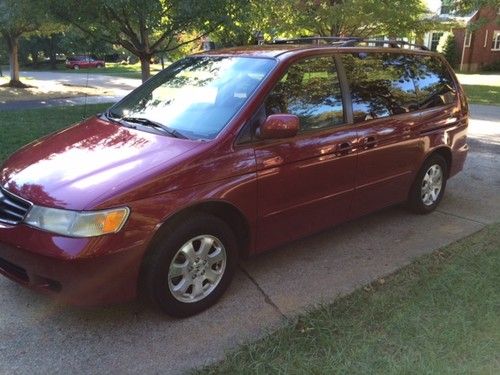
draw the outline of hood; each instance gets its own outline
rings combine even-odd
[[[175,164],[179,156],[200,145],[200,142],[150,133],[121,126],[94,117],[74,126],[34,142],[24,147],[11,156],[3,166],[0,172],[0,185],[9,191],[38,205],[79,210],[87,209],[102,196],[109,196],[111,191],[117,193],[125,186],[131,188],[152,174],[167,170]]]

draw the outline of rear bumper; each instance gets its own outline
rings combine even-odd
[[[58,302],[79,306],[93,306],[123,302],[135,298],[137,291],[137,283],[140,265],[144,250],[142,246],[132,247],[122,251],[90,258],[69,260],[59,259],[38,254],[22,249],[0,243],[0,274],[24,286],[44,293],[52,297]]]

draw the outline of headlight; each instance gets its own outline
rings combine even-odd
[[[72,237],[91,237],[118,232],[123,226],[128,216],[130,211],[127,207],[100,211],[83,211],[83,212],[49,208],[38,206],[33,206],[26,217],[23,223],[51,232]]]

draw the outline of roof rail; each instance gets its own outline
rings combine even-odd
[[[343,47],[354,46],[360,43],[371,43],[376,45],[378,44],[383,46],[387,45],[392,48],[401,48],[405,46],[412,47],[415,49],[418,49],[427,51],[429,50],[426,46],[417,44],[410,43],[406,41],[400,40],[390,40],[370,39],[366,39],[362,38],[362,39],[352,41],[352,42],[348,41],[344,43]]]
[[[273,44],[320,44],[321,42],[342,47],[353,47],[361,43],[368,43],[377,45],[388,46],[391,48],[401,48],[405,46],[416,49],[424,50],[428,50],[426,46],[411,43],[401,40],[386,40],[372,39],[357,37],[299,37],[301,38],[279,39],[273,40]]]
[[[274,39],[272,44],[320,44],[320,42],[330,43],[332,44],[343,43],[349,41],[355,41],[361,38],[353,37],[326,37],[315,36],[311,37],[301,37],[297,38],[279,39]]]

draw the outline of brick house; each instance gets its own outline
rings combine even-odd
[[[470,19],[468,23],[465,27],[455,28],[452,31],[455,37],[458,49],[460,52],[460,70],[473,72],[480,70],[486,66],[494,64],[500,64],[500,9],[495,9],[491,7],[483,7],[476,12]],[[467,25],[471,23],[476,22],[480,19],[484,21],[478,29],[474,29],[471,33],[467,29]]]
[[[436,51],[440,51],[447,37],[452,33],[455,37],[456,46],[459,53],[459,70],[466,71],[472,72],[480,70],[487,66],[500,63],[500,9],[496,9],[492,7],[483,7],[468,16],[464,17],[457,16],[452,13],[452,7],[448,5],[449,1],[442,1],[428,0],[427,3],[433,17],[443,24],[442,30],[431,31],[425,34],[423,40],[424,45],[430,49]]]

